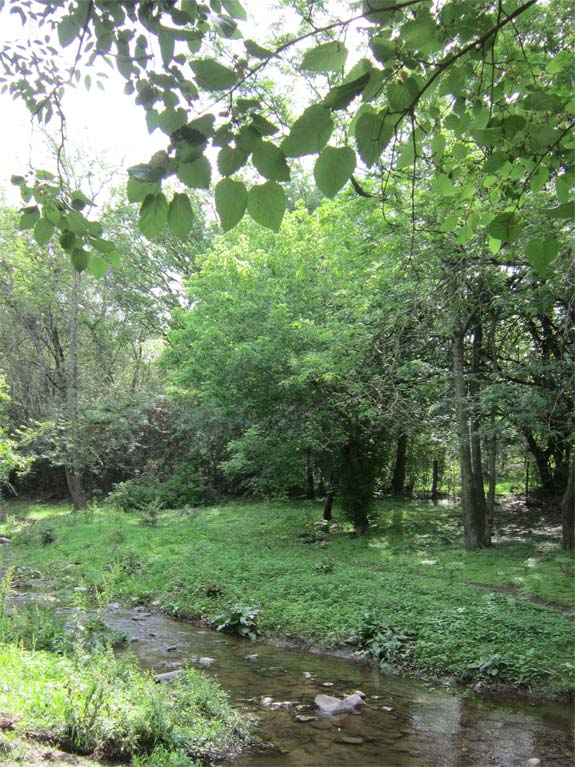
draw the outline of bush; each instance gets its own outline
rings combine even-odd
[[[257,638],[257,617],[259,612],[259,608],[255,606],[246,606],[237,604],[230,607],[227,611],[216,618],[217,630],[226,632],[239,634],[254,640]]]
[[[215,490],[202,482],[198,475],[190,471],[185,465],[177,468],[173,475],[163,482],[155,481],[150,478],[134,480],[128,480],[117,485],[107,499],[107,504],[120,508],[127,512],[138,511],[155,504],[158,509],[205,506],[214,505],[219,501],[219,495]]]

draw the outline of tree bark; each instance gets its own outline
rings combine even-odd
[[[313,460],[309,452],[306,456],[306,497],[308,500],[312,500],[315,498],[314,475],[314,471]]]
[[[391,483],[391,490],[393,495],[402,495],[405,490],[406,461],[407,445],[408,441],[407,434],[402,433],[397,440],[397,447],[395,463]]]
[[[480,382],[481,370],[480,366],[483,335],[481,319],[477,316],[473,329],[471,372],[469,383],[469,392],[471,400],[470,426],[471,430],[472,479],[475,510],[475,515],[483,521],[482,545],[487,546],[491,545],[491,530],[487,519],[482,456],[481,433],[481,418],[479,398],[480,394]]]
[[[80,454],[79,419],[79,405],[78,401],[79,381],[78,342],[77,343],[80,273],[73,269],[73,287],[72,291],[69,332],[69,361],[67,395],[67,416],[72,434],[71,439],[73,455],[66,466],[65,470],[68,487],[72,500],[74,510],[86,508],[88,503],[83,484],[82,470],[77,458]]]
[[[327,493],[325,500],[323,512],[323,521],[332,521],[332,511],[333,503],[335,495],[335,489],[330,488]]]
[[[431,499],[435,504],[438,499],[439,471],[439,463],[438,459],[434,459],[433,461],[432,480],[431,495]]]
[[[471,445],[469,410],[465,376],[465,349],[464,340],[465,332],[462,326],[460,317],[457,316],[454,323],[453,340],[453,365],[456,412],[460,459],[461,485],[461,499],[464,528],[464,547],[469,548],[480,548],[484,546],[485,520],[485,505],[476,503],[475,490],[476,484],[474,480]]]
[[[572,463],[570,468],[567,486],[562,502],[562,548],[566,550],[571,550],[575,549],[575,452]]]

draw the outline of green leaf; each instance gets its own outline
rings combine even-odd
[[[273,51],[272,51],[261,46],[253,40],[249,39],[244,41],[244,45],[247,53],[261,60],[267,59],[273,55]]]
[[[38,245],[42,246],[49,242],[54,232],[54,225],[44,218],[40,218],[34,226],[34,238]]]
[[[254,147],[252,158],[253,164],[260,174],[269,180],[278,181],[289,181],[290,177],[290,170],[283,151],[270,142],[261,141]]]
[[[74,267],[80,273],[85,270],[88,264],[88,253],[81,248],[75,248],[71,254],[71,260]]]
[[[226,178],[219,181],[215,188],[215,200],[216,208],[223,230],[227,231],[233,228],[242,218],[246,209],[247,203],[248,195],[245,185],[241,182]]]
[[[38,206],[29,206],[24,208],[20,210],[21,215],[19,221],[19,227],[24,230],[33,228],[40,217],[40,212]]]
[[[395,41],[392,41],[385,37],[376,37],[371,40],[369,44],[375,58],[384,65],[395,57],[396,53],[396,46]]]
[[[530,182],[530,186],[532,191],[536,192],[541,191],[547,182],[549,178],[549,171],[547,167],[542,165],[538,169],[536,173],[531,177]]]
[[[237,81],[237,77],[233,71],[212,59],[199,59],[191,62],[191,67],[196,76],[196,81],[200,88],[210,91],[226,90],[232,87]]]
[[[434,158],[438,161],[442,159],[444,155],[446,144],[446,139],[444,135],[440,133],[436,133],[431,140],[431,147]]]
[[[407,109],[412,103],[414,98],[408,87],[403,83],[390,83],[387,88],[387,97],[391,111],[396,112],[401,112]]]
[[[247,20],[247,15],[245,10],[239,1],[240,0],[221,0],[223,6],[230,16],[236,19],[243,20],[243,21]]]
[[[152,239],[157,238],[161,233],[167,222],[168,204],[163,192],[155,195],[148,195],[143,202],[140,212],[139,222],[139,227],[142,232],[147,238]]]
[[[127,185],[127,193],[128,201],[132,203],[142,201],[149,195],[157,194],[160,190],[160,184],[156,182],[148,182],[140,180],[134,176],[130,176]]]
[[[360,156],[363,162],[369,167],[377,160],[391,139],[393,134],[393,127],[390,122],[386,122],[384,112],[377,113],[369,111],[361,115],[355,127],[355,139]]]
[[[76,235],[72,231],[68,230],[62,233],[59,239],[60,244],[63,249],[67,252],[71,253],[74,249],[76,245]]]
[[[334,41],[321,44],[306,52],[300,67],[302,70],[312,72],[323,72],[338,71],[344,67],[347,57],[347,50],[344,44],[339,41]]]
[[[205,189],[209,188],[211,181],[211,166],[208,158],[202,157],[187,163],[180,163],[177,170],[177,178],[189,188],[201,188]]]
[[[272,135],[278,132],[278,127],[274,124],[261,115],[257,114],[252,116],[252,120],[251,127],[255,128],[261,136],[265,136]]]
[[[176,193],[169,205],[167,217],[169,226],[173,234],[181,240],[185,240],[194,223],[194,216],[188,196],[186,194]]]
[[[399,155],[396,165],[397,169],[403,169],[409,167],[413,165],[415,159],[415,155],[413,142],[410,138],[404,146]]]
[[[572,172],[567,172],[562,175],[557,177],[555,181],[555,184],[557,196],[560,203],[564,204],[569,202],[569,198],[570,190],[573,185],[575,180]]]
[[[575,201],[569,201],[558,206],[550,209],[546,209],[545,212],[550,218],[560,219],[562,218],[573,219],[575,216]]]
[[[72,43],[77,36],[79,31],[78,20],[72,15],[63,18],[58,25],[58,36],[59,42],[62,47],[66,47]]]
[[[558,95],[541,90],[533,92],[526,97],[523,102],[523,106],[527,109],[537,111],[547,111],[558,112],[562,109],[564,102]]]
[[[94,254],[90,254],[87,265],[89,270],[94,277],[99,278],[103,276],[108,270],[109,266],[106,260]]]
[[[553,238],[544,240],[540,239],[528,241],[526,248],[527,260],[530,265],[542,279],[545,279],[548,275],[550,265],[556,258],[559,252],[559,242]]]
[[[452,181],[446,174],[440,174],[434,178],[431,185],[432,191],[442,197],[448,197],[457,194],[457,190]]]
[[[116,251],[116,246],[114,242],[97,237],[89,237],[89,241],[92,246],[97,250],[102,253],[108,255],[114,254]]]
[[[336,86],[330,90],[322,102],[323,105],[335,110],[344,109],[362,92],[369,81],[370,77],[369,72],[354,80]]]
[[[174,55],[175,43],[174,37],[165,29],[160,29],[158,36],[158,38],[162,60],[164,67],[168,68]]]
[[[286,199],[284,190],[280,185],[273,181],[269,181],[261,185],[252,187],[249,192],[247,206],[248,212],[254,221],[265,227],[270,229],[275,232],[279,231],[284,214],[286,205]]]
[[[130,177],[142,182],[147,182],[151,183],[160,181],[164,176],[165,169],[163,165],[149,164],[139,164],[128,168],[128,173]]]
[[[483,171],[487,174],[492,174],[505,164],[507,158],[504,152],[500,151],[495,151],[488,157],[483,166]]]
[[[488,232],[491,237],[502,242],[508,242],[514,240],[520,235],[522,230],[517,216],[512,213],[503,213],[496,216],[491,222],[488,227]]]
[[[314,171],[314,177],[317,185],[322,192],[328,197],[333,198],[347,182],[352,175],[356,165],[356,157],[355,153],[351,147],[334,148],[328,146],[322,151],[315,164]]]
[[[289,134],[282,143],[282,148],[287,157],[297,157],[320,152],[329,139],[333,130],[333,123],[329,109],[315,103],[306,109],[293,125]]]
[[[240,168],[244,165],[247,159],[247,155],[240,147],[234,147],[224,146],[220,151],[217,159],[218,169],[223,176],[229,176],[236,172]]]
[[[458,223],[458,217],[454,215],[448,215],[444,220],[440,226],[439,231],[442,232],[450,232],[454,231],[457,227]]]

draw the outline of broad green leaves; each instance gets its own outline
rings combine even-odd
[[[261,185],[255,186],[251,188],[248,195],[247,206],[249,215],[260,225],[270,229],[275,232],[279,231],[284,214],[286,205],[286,199],[284,190],[280,185],[273,181],[269,181]]]
[[[283,151],[270,142],[261,141],[256,144],[252,154],[252,160],[255,167],[259,173],[269,180],[276,181],[289,181],[290,177],[290,171]]]
[[[513,213],[501,213],[492,220],[488,227],[489,235],[493,238],[505,242],[515,240],[521,233],[521,228],[517,215]]]
[[[155,239],[160,235],[167,222],[168,208],[168,204],[163,192],[155,195],[149,195],[145,198],[140,211],[139,226],[144,235],[150,239]]]
[[[344,44],[338,41],[333,41],[316,46],[305,53],[300,69],[311,72],[322,72],[322,73],[341,70],[344,66],[347,58],[347,50]]]
[[[208,91],[216,91],[230,89],[237,81],[237,76],[232,70],[216,61],[212,59],[199,60],[192,61],[191,66],[196,76],[196,81],[199,87]]]
[[[217,183],[215,190],[215,200],[216,208],[223,230],[227,231],[233,228],[240,221],[243,216],[247,206],[248,194],[245,185],[241,182],[226,178]]]
[[[386,113],[382,112],[376,113],[372,111],[362,113],[355,127],[355,139],[359,154],[363,162],[370,168],[379,157],[393,136],[393,127],[390,121],[386,121]]]
[[[282,149],[287,157],[299,157],[320,152],[330,138],[334,125],[328,108],[317,104],[308,107],[293,125],[289,134],[282,143]]]
[[[529,264],[542,279],[546,279],[548,275],[550,265],[556,259],[559,252],[559,244],[556,239],[552,238],[543,240],[542,239],[532,240],[527,243],[526,249],[527,259]]]
[[[356,159],[355,152],[350,147],[336,148],[328,146],[321,153],[315,165],[314,172],[314,177],[317,185],[326,196],[333,198],[347,182],[352,175],[356,165]]]
[[[188,196],[186,194],[176,193],[169,205],[167,216],[167,220],[170,228],[174,235],[180,239],[184,240],[187,236],[193,225],[194,221],[194,216]]]
[[[180,181],[190,188],[200,188],[205,189],[209,188],[211,180],[211,166],[207,157],[201,157],[191,162],[181,163],[178,167],[177,176]]]

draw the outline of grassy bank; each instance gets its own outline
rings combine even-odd
[[[332,649],[346,642],[367,649],[386,669],[408,668],[439,675],[449,674],[471,682],[479,680],[529,688],[541,693],[572,693],[575,688],[575,666],[572,648],[574,615],[564,610],[575,603],[573,584],[574,560],[542,531],[519,536],[510,529],[492,550],[469,552],[462,548],[457,511],[424,503],[390,501],[379,504],[374,525],[366,537],[351,539],[344,525],[323,533],[317,523],[322,511],[318,505],[303,502],[242,504],[162,514],[156,527],[143,526],[138,517],[104,509],[74,515],[61,508],[46,511],[18,505],[8,511],[12,543],[3,550],[24,581],[38,570],[49,578],[52,591],[86,597],[154,605],[173,615],[219,620],[270,637],[287,639]],[[32,526],[24,523],[26,515],[39,519]]]

